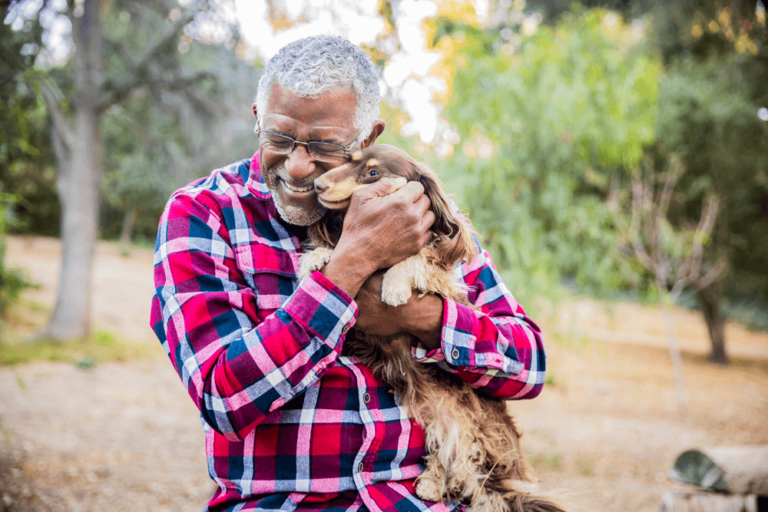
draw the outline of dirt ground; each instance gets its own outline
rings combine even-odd
[[[590,511],[657,511],[664,492],[677,488],[665,476],[677,453],[696,446],[768,444],[768,336],[729,324],[727,332],[731,365],[723,368],[706,363],[707,339],[705,326],[696,313],[678,310],[672,313],[683,353],[688,409],[687,415],[678,410],[662,317],[655,308],[628,303],[608,303],[577,298],[566,300],[549,322],[541,322],[548,341],[549,384],[537,400],[510,403],[510,409],[525,433],[524,442],[545,489],[559,489]],[[144,361],[100,364],[86,371],[65,363],[36,363],[0,369],[0,511],[202,510],[214,487],[207,475],[199,416],[148,327],[149,302],[152,292],[152,250],[135,248],[125,257],[114,244],[99,244],[95,268],[94,320],[96,328],[113,332],[126,340],[157,345],[157,356]],[[24,301],[52,308],[61,248],[55,239],[17,237],[9,239],[8,264],[23,267],[42,287],[27,292]]]

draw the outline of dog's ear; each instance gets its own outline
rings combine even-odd
[[[416,164],[419,168],[419,182],[424,186],[425,192],[431,203],[431,209],[435,215],[435,221],[431,229],[436,234],[435,246],[442,262],[447,267],[452,267],[457,261],[462,260],[469,262],[478,255],[478,248],[472,236],[474,231],[470,224],[453,208],[436,173],[423,164]]]
[[[345,211],[331,210],[319,221],[309,226],[308,230],[308,234],[312,248],[334,248],[337,244],[341,234],[345,213]]]

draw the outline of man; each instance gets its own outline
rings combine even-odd
[[[207,510],[449,510],[457,506],[422,502],[415,494],[415,479],[423,469],[424,431],[397,405],[397,397],[361,363],[340,354],[349,327],[383,335],[406,331],[418,337],[413,356],[425,364],[437,364],[474,385],[479,391],[502,398],[531,398],[539,394],[544,376],[544,351],[538,327],[527,319],[500,279],[487,252],[459,269],[476,310],[435,296],[414,297],[406,304],[395,309],[379,302],[380,273],[376,273],[416,253],[427,242],[434,217],[420,184],[384,180],[353,195],[339,243],[328,266],[299,283],[296,274],[306,227],[324,215],[312,187],[314,179],[344,162],[348,154],[373,144],[386,126],[378,117],[379,89],[374,65],[361,50],[343,39],[324,36],[300,40],[283,48],[265,67],[254,106],[260,148],[251,159],[237,162],[174,193],[161,217],[155,260],[155,291],[151,324],[202,415],[209,472],[219,486]]]

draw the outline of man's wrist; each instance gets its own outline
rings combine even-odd
[[[406,329],[408,333],[419,338],[423,345],[432,350],[442,347],[443,303],[443,298],[433,294],[428,294],[423,297],[414,301],[410,304],[412,314],[407,315],[406,323],[407,321]],[[413,293],[419,293],[415,289]]]
[[[334,251],[328,264],[323,268],[322,273],[337,286],[354,299],[362,285],[375,270],[371,266],[364,258],[356,257],[343,250],[339,251],[338,248]]]

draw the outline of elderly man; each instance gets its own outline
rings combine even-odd
[[[475,309],[436,296],[412,297],[408,303],[395,309],[379,302],[380,271],[416,253],[426,243],[434,216],[420,184],[383,180],[354,194],[340,240],[329,265],[300,282],[297,278],[297,265],[307,226],[324,216],[312,186],[315,178],[343,163],[349,153],[374,144],[386,125],[378,117],[380,97],[374,63],[358,48],[343,39],[323,36],[304,39],[285,46],[265,67],[254,106],[260,148],[252,157],[216,171],[173,194],[160,221],[154,268],[156,291],[152,306],[152,326],[202,416],[209,472],[218,485],[207,510],[451,510],[459,505],[422,502],[415,493],[415,479],[423,471],[424,431],[406,413],[386,385],[355,359],[340,355],[349,327],[377,334],[410,332],[418,338],[413,355],[424,364],[435,364],[473,384],[482,393],[501,398],[531,398],[539,394],[544,378],[544,354],[540,333],[502,283],[487,252],[458,268]]]

